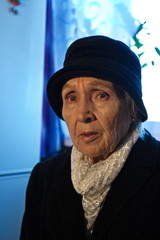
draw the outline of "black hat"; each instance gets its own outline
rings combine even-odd
[[[47,87],[47,94],[49,102],[55,113],[63,120],[62,113],[62,98],[61,93],[63,85],[69,80],[76,77],[94,77],[113,82],[115,84],[120,87],[129,94],[129,95],[134,101],[137,107],[142,121],[147,120],[147,112],[143,103],[142,97],[141,74],[141,66],[138,58],[134,52],[125,44],[121,41],[112,39],[108,37],[104,36],[96,35],[98,36],[92,36],[81,38],[72,43],[68,49],[65,56],[64,67],[52,75],[48,82]]]

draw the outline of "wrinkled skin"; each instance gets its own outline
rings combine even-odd
[[[129,131],[132,119],[130,109],[125,98],[120,98],[117,94],[113,85],[113,83],[99,79],[91,77],[80,77],[69,80],[63,87],[62,92],[63,105],[62,114],[65,121],[68,127],[71,138],[73,143],[77,149],[85,155],[89,157],[92,163],[96,163],[97,161],[106,159],[117,147],[126,137]]]

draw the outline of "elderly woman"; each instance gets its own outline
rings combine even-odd
[[[27,189],[26,198],[26,205],[21,232],[20,240],[62,240],[66,239],[73,240],[83,240],[87,239],[98,240],[151,240],[160,238],[160,143],[148,132],[142,128],[142,124],[147,118],[147,113],[142,100],[141,77],[141,67],[137,56],[122,42],[103,36],[92,36],[75,40],[67,50],[63,68],[54,74],[50,79],[47,86],[47,91],[49,102],[57,115],[67,123],[73,145],[70,149],[63,153],[36,165],[32,172]]]

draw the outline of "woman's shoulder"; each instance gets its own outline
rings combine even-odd
[[[62,167],[68,163],[70,162],[71,148],[69,148],[61,152],[57,152],[57,153],[49,157],[44,160],[37,163],[34,168],[39,168],[43,170],[41,171],[49,171],[49,172],[54,170],[58,170],[57,169]]]
[[[134,147],[133,148],[133,152],[136,152],[136,154],[139,154],[141,159],[144,157],[146,159],[154,159],[150,162],[154,165],[154,163],[156,167],[158,163],[159,166],[160,164],[160,141],[155,138],[148,130],[144,129],[143,130],[143,131]],[[145,161],[146,163],[146,160]]]
[[[142,134],[141,138],[145,143],[150,145],[151,144],[156,145],[159,149],[160,147],[160,141],[153,136],[147,129],[144,129]]]
[[[53,168],[58,168],[64,165],[68,162],[70,162],[70,158],[71,152],[72,147],[68,148],[51,156],[40,162],[40,164],[44,167],[48,169],[49,168],[50,170],[53,166]]]
[[[38,162],[33,168],[32,172],[31,173],[30,180],[29,182],[35,183],[39,185],[40,185],[45,182],[46,185],[48,181],[49,182],[52,181],[54,175],[57,174],[58,171],[62,171],[60,170],[63,169],[63,171],[68,171],[64,169],[69,169],[70,167],[70,160],[71,148],[68,149],[51,157],[50,157],[43,161]]]

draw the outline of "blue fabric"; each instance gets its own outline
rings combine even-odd
[[[60,121],[49,105],[48,100],[46,94],[46,85],[49,78],[52,74],[54,71],[54,63],[52,50],[53,42],[53,23],[52,4],[52,0],[48,0],[47,2],[46,23],[46,31],[45,46],[44,77],[44,86],[43,99],[42,120],[42,124],[41,145],[41,159],[44,159],[54,154],[61,149],[61,143],[63,140],[63,135],[61,129]]]

